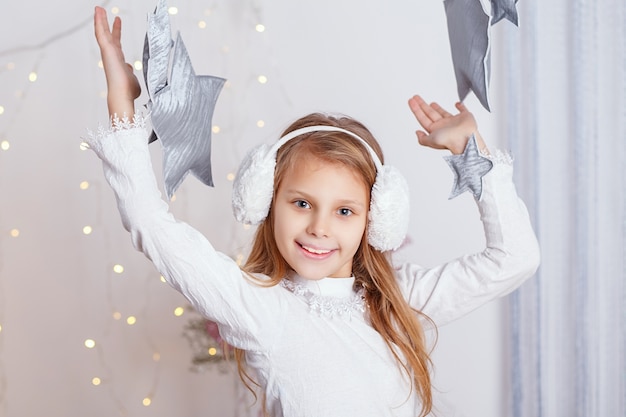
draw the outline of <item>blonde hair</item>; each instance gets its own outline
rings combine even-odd
[[[410,376],[412,387],[420,397],[422,405],[420,417],[428,415],[432,408],[432,399],[430,373],[431,363],[423,329],[419,319],[420,316],[430,321],[426,316],[410,307],[401,292],[388,254],[380,252],[367,243],[367,228],[354,258],[352,266],[356,284],[365,288],[365,298],[372,327],[382,336],[401,368]],[[347,134],[339,132],[317,131],[296,137],[282,146],[277,153],[274,186],[275,194],[285,174],[290,172],[304,155],[351,168],[361,177],[365,185],[371,190],[376,178],[376,168],[365,146]],[[243,268],[248,274],[259,273],[268,276],[269,280],[257,283],[264,286],[277,285],[289,271],[289,266],[280,253],[274,238],[274,219],[272,207],[267,217],[258,227],[249,256]],[[297,120],[286,129],[283,135],[300,128],[318,125],[328,125],[343,128],[356,134],[366,141],[383,161],[381,148],[369,130],[360,122],[345,116],[336,117],[318,113],[313,113]],[[259,386],[244,370],[244,351],[236,349],[235,353],[241,378],[250,390],[250,383]]]

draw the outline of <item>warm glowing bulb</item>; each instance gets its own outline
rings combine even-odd
[[[265,126],[265,122],[262,120],[258,120],[257,123],[257,127],[261,128]]]
[[[156,352],[154,354],[153,352],[152,358],[154,362],[159,362],[160,360],[160,353]]]
[[[168,13],[171,15],[176,15],[178,12],[178,8],[174,6],[172,6],[168,8]]]
[[[133,65],[135,69],[135,70],[139,71],[143,69],[143,63],[141,61],[137,60],[136,60]]]
[[[262,75],[259,75],[257,79],[259,83],[263,84],[267,83],[268,80],[266,76]]]
[[[114,7],[111,8],[111,13],[115,15],[119,14],[120,10],[119,7],[114,6]]]
[[[227,180],[229,181],[233,181],[235,177],[235,174],[233,173],[229,173],[227,176]]]
[[[212,132],[217,134],[218,133],[219,133],[221,129],[220,128],[219,126],[215,125],[213,125],[212,128]]]
[[[151,405],[151,399],[149,397],[145,397],[147,398],[144,398],[142,402],[145,407],[146,405],[146,407]]]
[[[251,227],[251,225],[249,224],[244,224],[243,226],[244,230],[249,230]]]
[[[198,27],[201,29],[205,29],[207,25],[205,21],[199,21],[198,23]]]
[[[10,234],[11,236],[16,238],[17,237],[21,234],[20,233],[19,229],[12,229],[10,232]]]
[[[161,274],[160,279],[160,281],[164,283],[165,283],[167,282],[165,278],[165,276],[164,278]]]
[[[34,82],[37,80],[37,73],[33,71],[33,72],[30,73],[28,77],[29,79],[29,81]]]
[[[182,307],[176,307],[174,311],[174,315],[178,317],[182,316],[184,313],[184,308]]]
[[[238,254],[236,258],[236,261],[237,265],[241,266],[243,263],[244,256],[242,254]]]
[[[0,325],[0,333],[2,330],[2,325]]]
[[[213,347],[212,347],[208,349],[208,354],[212,356],[216,355],[217,353],[217,349]]]
[[[82,181],[79,186],[81,190],[85,190],[89,188],[89,182],[87,181]]]
[[[228,80],[224,83],[224,87],[228,89],[229,88],[231,88],[232,84],[230,80]]]
[[[262,24],[257,24],[255,28],[257,32],[260,32],[261,33],[265,31],[265,26]]]
[[[101,379],[99,377],[95,377],[91,379],[93,380],[91,381],[94,386],[99,386],[101,383]]]
[[[84,342],[85,347],[89,348],[90,349],[94,348],[96,344],[94,340],[92,339],[86,339]]]
[[[113,313],[113,316],[114,320],[120,320],[122,316],[120,312],[117,311]]]
[[[4,141],[0,142],[0,148],[5,151],[9,149],[10,147],[10,143],[6,140],[2,140]]]
[[[125,271],[123,266],[119,264],[115,264],[114,266],[113,264],[113,272],[120,274]]]
[[[177,198],[176,194],[174,194],[170,199],[171,202],[175,202]]]
[[[0,115],[4,113],[5,109],[3,106],[0,106]]]
[[[83,232],[86,236],[87,235],[91,234],[93,230],[91,226],[87,226],[83,227]]]
[[[88,143],[84,142],[81,142],[80,147],[79,145],[79,149],[84,151],[85,150],[89,149],[89,147]]]
[[[97,66],[100,68],[104,68],[103,61],[101,60],[99,60]]]
[[[127,317],[126,321],[128,325],[133,325],[135,324],[137,320],[136,317],[132,316],[128,316],[130,317]]]

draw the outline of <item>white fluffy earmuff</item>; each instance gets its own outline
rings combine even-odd
[[[396,168],[382,164],[375,152],[366,141],[351,131],[333,126],[319,125],[294,130],[280,139],[273,145],[261,145],[254,148],[245,156],[239,168],[233,185],[232,204],[234,214],[237,220],[245,224],[259,224],[267,217],[273,197],[274,177],[277,150],[288,141],[303,134],[319,131],[333,131],[345,133],[359,140],[367,149],[376,165],[377,173],[376,179],[371,191],[368,230],[368,244],[380,251],[396,250],[402,243],[407,233],[409,220],[409,190],[406,180]]]

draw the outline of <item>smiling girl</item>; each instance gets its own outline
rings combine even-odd
[[[95,8],[95,29],[106,72],[111,129],[88,139],[91,147],[103,161],[105,176],[114,191],[124,225],[138,250],[143,251],[169,283],[187,297],[197,310],[218,324],[222,338],[237,349],[240,366],[246,365],[244,374],[259,387],[267,413],[274,417],[425,416],[433,411],[429,353],[424,330],[449,322],[495,298],[509,293],[535,272],[539,260],[537,244],[524,204],[518,199],[511,179],[512,171],[509,159],[489,157],[471,113],[460,103],[454,116],[436,104],[428,104],[416,95],[408,103],[423,129],[417,133],[420,144],[452,151],[459,178],[475,194],[486,234],[486,249],[429,269],[412,264],[394,265],[389,254],[401,245],[406,233],[409,212],[406,183],[398,171],[385,164],[378,143],[364,125],[348,117],[312,113],[294,122],[274,145],[254,148],[242,163],[233,189],[233,208],[238,221],[259,224],[250,254],[243,269],[227,256],[215,250],[205,237],[187,224],[175,220],[161,198],[152,169],[143,117],[135,114],[134,101],[139,95],[138,81],[128,69],[120,44],[121,21],[117,17],[110,31],[104,9]],[[135,115],[131,122],[121,123],[117,115]]]

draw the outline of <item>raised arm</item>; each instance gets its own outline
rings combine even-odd
[[[433,268],[425,268],[412,264],[405,264],[398,269],[399,283],[412,307],[422,311],[434,320],[437,325],[444,324],[465,314],[500,296],[506,295],[518,287],[535,272],[539,264],[539,249],[525,205],[517,195],[512,179],[512,166],[510,158],[502,154],[488,157],[472,114],[461,104],[457,104],[458,114],[452,115],[435,103],[429,104],[416,95],[409,102],[411,109],[425,131],[417,130],[419,143],[438,149],[448,149],[455,154],[463,153],[470,136],[474,135],[478,146],[482,149],[477,158],[488,158],[492,167],[486,174],[482,171],[480,180],[481,192],[476,198],[484,229],[486,243],[484,251],[464,256]],[[462,175],[477,175],[471,166]]]

